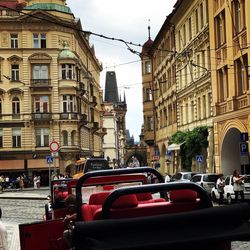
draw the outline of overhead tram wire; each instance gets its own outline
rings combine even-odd
[[[131,52],[138,55],[140,54],[140,52],[133,50],[130,46],[142,47],[144,46],[138,43],[130,42],[120,38],[111,37],[93,32],[91,31],[87,31],[80,29],[77,28],[72,25],[66,24],[61,22],[55,21],[37,16],[30,13],[26,13],[20,10],[17,10],[0,4],[0,7],[13,11],[17,12],[24,15],[29,16],[33,18],[38,19],[42,21],[46,21],[57,25],[75,30],[81,32],[85,34],[96,36],[108,40],[121,42],[126,45],[127,49]],[[179,52],[171,50],[155,48],[155,50],[165,52],[163,51],[175,54],[180,54],[183,52]],[[203,49],[199,51],[206,51],[217,50],[217,48],[210,48],[208,49]],[[228,48],[237,46],[237,47],[241,44],[236,44],[238,45],[225,46],[225,48]],[[240,48],[243,49],[248,48],[250,45],[250,43],[246,43],[244,48]]]
[[[87,31],[80,29],[76,28],[73,24],[71,25],[66,24],[61,22],[55,21],[37,16],[30,13],[26,13],[23,11],[11,8],[0,4],[0,7],[25,15],[42,21],[46,21],[60,26],[68,28],[84,33],[84,34],[96,36],[107,40],[116,41],[123,43],[131,53],[133,53],[137,55],[140,55],[141,53],[131,48],[131,46],[141,47],[142,49],[143,45],[139,44],[140,43],[129,42],[123,39],[119,38],[112,37],[96,33],[91,31]],[[162,51],[166,51],[172,53],[176,53],[176,51],[164,50],[160,50]]]

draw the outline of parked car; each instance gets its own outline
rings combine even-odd
[[[173,182],[180,181],[190,181],[191,178],[196,174],[198,173],[196,172],[178,172],[171,177],[171,181],[175,181]]]
[[[225,177],[224,197],[224,201],[228,202],[227,203],[227,204],[231,204],[235,198],[235,194],[233,190],[233,176],[231,175],[229,175]],[[244,194],[245,200],[250,200],[250,175],[246,175],[246,177],[244,181]],[[218,201],[219,197],[219,194],[216,186],[212,188],[211,192],[211,196],[213,201]]]
[[[194,182],[202,186],[208,193],[210,196],[212,188],[216,186],[216,182],[219,177],[219,174],[213,173],[200,173],[193,176],[190,181]]]

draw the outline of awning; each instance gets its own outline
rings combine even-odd
[[[168,146],[167,150],[170,151],[180,150],[181,146],[182,145],[186,142],[183,142],[179,144],[174,143]]]

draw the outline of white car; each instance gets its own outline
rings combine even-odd
[[[178,182],[181,181],[190,181],[191,178],[196,174],[198,173],[195,172],[178,172],[171,177],[171,181],[177,182],[178,180]]]
[[[213,173],[201,173],[193,176],[190,181],[194,182],[198,184],[204,188],[207,192],[208,194],[212,194],[211,193],[212,188],[216,186],[216,182],[219,177],[219,174]]]
[[[232,175],[229,175],[225,177],[224,197],[224,201],[228,202],[227,203],[227,204],[231,204],[235,198],[235,194],[233,190],[233,180]],[[250,175],[246,175],[246,179],[244,181],[244,196],[245,200],[250,200]],[[219,200],[219,194],[217,189],[216,186],[212,188],[211,192],[211,196],[213,200],[215,202]],[[239,199],[240,201],[240,196]]]

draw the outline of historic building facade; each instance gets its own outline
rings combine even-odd
[[[249,46],[250,36],[250,17],[247,12],[250,8],[250,2],[246,0],[232,1],[234,0],[217,0],[213,1],[208,1],[210,37],[211,63],[212,87],[214,120],[214,135],[215,161],[216,171],[228,174],[232,174],[234,169],[249,173],[249,151],[247,145],[248,138],[243,138],[242,133],[250,133],[250,101],[249,78],[249,56],[250,50]]]
[[[175,6],[175,10],[171,19],[171,20],[175,27],[176,54],[176,58],[175,62],[176,66],[177,118],[177,123],[178,131],[190,131],[199,126],[207,126],[209,133],[208,139],[209,141],[209,145],[208,149],[202,152],[203,157],[203,161],[198,164],[197,162],[193,161],[192,168],[194,171],[213,172],[213,136],[212,109],[211,105],[212,99],[212,88],[210,68],[210,56],[209,33],[208,11],[207,0],[196,0],[194,1],[178,1]]]
[[[50,145],[53,140],[61,146],[52,167],[63,173],[71,171],[76,160],[83,156],[98,156],[103,155],[102,142],[104,131],[102,127],[102,93],[100,89],[99,78],[102,67],[95,55],[94,49],[89,43],[87,34],[81,32],[81,22],[76,19],[64,0],[37,1],[25,1],[21,4],[14,1],[1,1],[0,16],[0,94],[0,172],[9,171],[26,172],[30,177],[36,170],[47,175],[49,166],[46,162],[46,157],[51,154]]]

